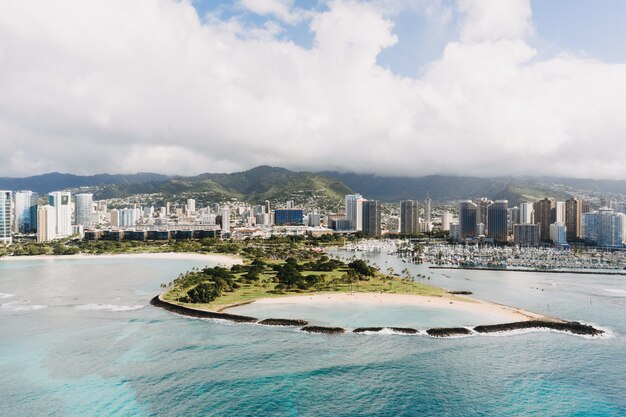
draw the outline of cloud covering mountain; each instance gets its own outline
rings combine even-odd
[[[0,175],[20,176],[52,171],[80,173],[149,171],[175,175],[240,170],[263,164],[310,170],[333,170],[415,176],[434,174],[476,175],[548,175],[626,179],[626,119],[622,108],[626,91],[626,64],[607,63],[566,52],[545,56],[530,41],[535,36],[529,0],[458,0],[451,11],[459,16],[458,36],[416,77],[399,76],[378,62],[379,53],[399,42],[392,19],[410,1],[329,1],[322,10],[302,10],[289,1],[243,0],[239,6],[272,18],[257,26],[216,14],[199,15],[191,3],[168,0],[59,0],[52,2],[21,0],[0,3]],[[314,35],[312,47],[303,46],[280,36],[282,26],[306,21]],[[432,7],[437,1],[423,1],[420,7]]]

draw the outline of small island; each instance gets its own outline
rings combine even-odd
[[[465,312],[482,312],[498,318],[504,324],[480,326],[473,328],[436,328],[427,330],[423,333],[433,337],[446,337],[534,328],[546,328],[578,334],[596,336],[604,332],[590,326],[549,317],[512,307],[461,296],[465,291],[449,291],[417,281],[405,270],[401,274],[385,273],[361,259],[353,259],[346,262],[332,258],[323,253],[312,251],[281,259],[265,259],[257,257],[243,264],[236,264],[229,268],[219,266],[193,270],[181,275],[170,283],[161,285],[166,291],[152,300],[152,304],[181,315],[277,326],[298,326],[303,331],[311,333],[342,334],[346,329],[334,327],[310,326],[306,318],[298,319],[268,318],[261,320],[255,317],[233,314],[225,311],[250,303],[287,303],[292,304],[338,302],[373,302],[379,305],[400,304],[416,305],[459,310]],[[405,334],[420,334],[417,329],[393,327],[391,322],[388,327],[357,328],[353,332],[365,334],[388,331]]]

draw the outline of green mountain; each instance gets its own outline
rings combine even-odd
[[[276,201],[294,200],[297,204],[312,203],[325,207],[331,207],[340,204],[346,194],[350,194],[351,190],[338,180],[318,174],[306,172],[294,172],[286,169],[266,166],[260,166],[247,171],[228,174],[221,173],[213,174],[208,173],[190,177],[177,177],[164,181],[153,181],[141,184],[113,184],[100,187],[94,190],[96,198],[103,199],[120,198],[138,194],[160,194],[164,199],[171,198],[193,197],[203,202],[213,202],[236,199],[257,203],[261,203],[265,200]]]

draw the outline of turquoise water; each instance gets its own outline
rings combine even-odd
[[[10,416],[358,416],[373,415],[394,416],[451,415],[474,416],[625,416],[626,406],[626,279],[609,276],[467,271],[432,271],[422,266],[411,269],[430,275],[432,284],[473,291],[477,297],[569,319],[591,323],[610,330],[610,337],[591,339],[553,332],[529,332],[504,336],[476,336],[454,339],[437,339],[421,336],[347,334],[342,336],[312,335],[291,329],[227,323],[179,317],[148,305],[149,298],[159,291],[159,284],[194,266],[204,265],[195,261],[139,259],[67,260],[0,262],[0,416]],[[367,312],[345,310],[339,316],[311,310],[311,319],[330,324],[341,323],[348,316],[361,319]],[[407,316],[406,309],[379,312],[374,320]],[[407,265],[382,255],[373,259],[385,267],[393,264],[397,271]],[[433,315],[430,320],[453,320],[457,318]]]

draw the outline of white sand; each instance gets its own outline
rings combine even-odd
[[[331,294],[317,294],[302,296],[294,296],[274,298],[262,298],[253,302],[259,304],[313,304],[320,305],[338,303],[359,303],[384,306],[385,305],[405,305],[449,309],[460,311],[486,314],[504,322],[510,322],[534,319],[548,319],[544,316],[512,307],[466,297],[450,296],[436,297],[416,295],[379,293],[333,293]]]
[[[204,261],[229,266],[236,264],[241,264],[242,260],[238,257],[224,254],[210,254],[188,253],[182,253],[166,252],[164,253],[144,253],[122,254],[111,254],[95,255],[87,254],[65,255],[48,255],[26,256],[12,256],[0,258],[0,262],[13,261],[45,260],[66,259],[141,259],[190,260]]]

